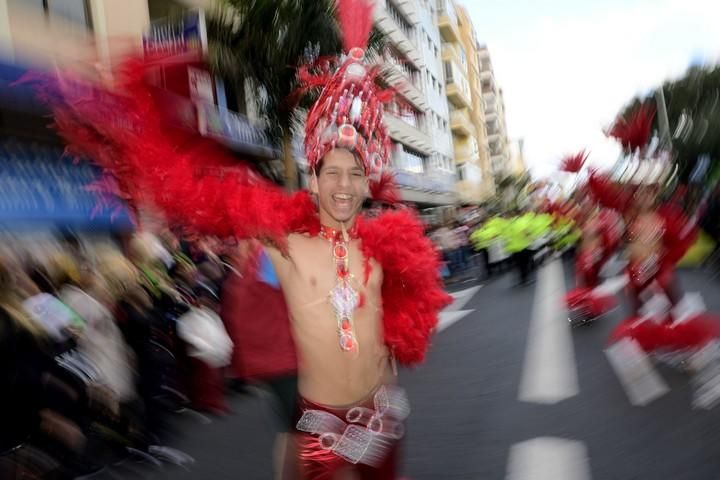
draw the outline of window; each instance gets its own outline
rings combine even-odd
[[[479,151],[477,142],[475,138],[471,136],[470,143],[473,158],[477,158],[479,155]]]
[[[413,44],[417,45],[418,39],[415,37],[416,33],[415,29],[412,25],[397,8],[392,2],[391,0],[386,0],[386,10],[388,14],[400,28],[402,30],[406,37],[410,39]]]
[[[82,26],[86,29],[92,29],[92,21],[89,0],[15,0],[15,1],[25,6],[32,5],[43,10],[46,16],[50,21],[54,18],[76,25]]]
[[[449,62],[444,62],[444,66],[446,82],[450,83],[451,82],[453,81],[453,73],[452,64]]]
[[[397,163],[397,168],[413,173],[420,174],[424,173],[427,157],[406,147],[402,148],[398,148]]]
[[[463,181],[466,179],[465,164],[461,164],[457,166],[457,177],[459,181]]]

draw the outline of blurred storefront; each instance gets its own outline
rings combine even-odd
[[[33,232],[70,229],[80,232],[97,234],[108,233],[119,233],[131,231],[133,227],[128,210],[119,200],[102,198],[87,187],[101,179],[101,173],[87,161],[76,162],[63,154],[64,146],[49,127],[48,111],[36,100],[31,86],[15,84],[28,70],[16,64],[0,63],[0,193],[0,231]]]

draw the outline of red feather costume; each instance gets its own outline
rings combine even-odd
[[[316,205],[306,190],[291,195],[263,179],[249,168],[240,166],[217,143],[182,132],[169,130],[155,104],[152,87],[144,79],[148,66],[141,60],[130,60],[123,66],[120,86],[114,92],[93,88],[72,80],[59,82],[55,79],[35,77],[39,94],[52,108],[55,128],[68,144],[67,152],[74,156],[90,158],[102,167],[114,190],[108,192],[138,207],[149,204],[163,211],[169,222],[194,232],[224,237],[255,238],[270,242],[282,248],[289,233],[319,234],[320,226]],[[439,280],[439,259],[430,241],[425,237],[422,224],[408,209],[383,213],[376,219],[359,221],[358,231],[366,257],[378,260],[383,270],[383,304],[386,341],[400,362],[412,364],[422,361],[440,309],[450,302]],[[400,336],[399,331],[412,332],[410,336]]]
[[[299,233],[315,236],[321,233],[318,208],[307,191],[290,195],[261,178],[247,167],[241,167],[217,144],[188,133],[169,129],[155,100],[155,88],[146,80],[154,65],[146,61],[130,60],[121,69],[118,86],[112,92],[69,79],[36,78],[40,95],[52,108],[56,130],[67,141],[69,154],[90,158],[104,169],[107,178],[95,188],[104,189],[135,206],[150,204],[164,213],[171,224],[180,225],[192,232],[223,237],[254,238],[286,250],[288,234]],[[372,6],[366,0],[340,0],[339,15],[343,28],[348,56],[323,61],[300,69],[299,75],[303,89],[324,87],[320,97],[309,113],[306,124],[305,149],[310,166],[314,168],[327,152],[335,148],[345,148],[358,154],[371,181],[371,191],[381,202],[395,201],[397,197],[389,177],[380,171],[389,159],[391,142],[382,121],[383,104],[392,98],[392,92],[380,89],[374,82],[377,68],[366,68],[362,62],[364,46],[370,30]],[[376,219],[357,218],[355,228],[365,261],[365,282],[369,278],[372,258],[382,267],[382,320],[385,343],[398,361],[409,366],[423,360],[436,324],[439,310],[451,302],[439,279],[440,263],[437,252],[425,236],[422,224],[408,209],[381,213]],[[315,436],[304,435],[298,457],[304,462],[328,453]],[[304,474],[309,478],[326,478],[309,472],[316,466],[324,471],[332,467],[320,461]],[[382,478],[376,472],[367,478]]]
[[[674,286],[674,272],[675,266],[697,239],[697,228],[694,221],[688,218],[677,208],[667,203],[654,210],[649,210],[640,203],[643,195],[654,195],[647,190],[655,187],[647,185],[627,185],[623,188],[606,177],[592,173],[588,183],[592,193],[601,205],[621,213],[625,218],[627,226],[626,235],[630,257],[627,270],[629,283],[628,288],[634,307],[634,313],[617,327],[610,336],[610,343],[626,338],[634,338],[645,351],[695,349],[703,347],[707,342],[720,336],[720,331],[717,320],[708,314],[696,313],[680,322],[675,319],[672,312],[667,314],[658,313],[643,317],[639,311],[642,304],[641,296],[649,292],[663,292],[674,307],[680,300]],[[642,152],[647,144],[655,111],[646,107],[641,107],[630,115],[629,119],[619,119],[607,134],[619,141],[626,153],[632,155],[638,151]]]
[[[569,291],[565,297],[566,304],[573,316],[584,322],[599,317],[617,305],[615,295],[597,290],[600,282],[600,272],[616,250],[621,240],[621,233],[618,216],[606,208],[596,212],[596,205],[590,201],[584,194],[585,187],[580,187],[578,191],[579,204],[575,210],[575,221],[582,226],[582,243],[576,255],[575,268],[577,287]],[[562,160],[560,170],[570,173],[580,173],[589,155],[583,150],[576,154],[567,156]]]
[[[602,269],[617,249],[622,238],[622,232],[618,215],[608,209],[604,209],[592,215],[591,219],[586,219],[582,228],[583,236],[583,243],[576,257],[575,268],[577,287],[569,292],[565,297],[567,306],[571,310],[582,312],[585,317],[594,318],[604,314],[617,305],[615,295],[595,290],[600,284],[600,274]]]
[[[561,160],[560,170],[565,172],[572,173],[579,173],[582,169],[588,157],[588,154],[584,150],[574,155],[568,155]]]

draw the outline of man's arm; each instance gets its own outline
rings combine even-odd
[[[276,247],[265,245],[261,248],[263,248],[272,265],[275,274],[276,274],[279,285],[282,286],[288,279],[290,272],[294,265],[290,256],[284,253]]]

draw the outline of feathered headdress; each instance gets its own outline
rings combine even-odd
[[[367,0],[338,0],[338,18],[342,31],[343,43],[346,54],[338,58],[321,60],[299,68],[300,88],[306,91],[314,88],[323,87],[320,96],[308,113],[305,129],[305,152],[310,168],[314,169],[326,153],[335,148],[346,148],[356,153],[361,161],[365,170],[374,180],[378,180],[384,166],[388,163],[392,145],[387,130],[382,121],[384,105],[393,98],[393,91],[381,88],[374,82],[379,72],[379,66],[367,66],[364,61],[366,45],[372,25],[373,2]]]
[[[560,166],[560,170],[571,173],[577,173],[581,171],[587,159],[589,154],[584,150],[583,150],[573,155],[568,155],[563,158]]]
[[[642,105],[630,113],[627,118],[620,116],[606,132],[608,136],[616,139],[621,145],[624,151],[631,154],[647,145],[650,136],[652,124],[655,114],[655,109],[647,105]]]

